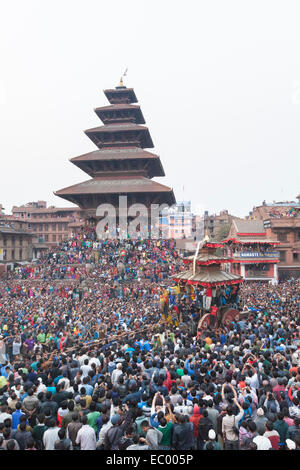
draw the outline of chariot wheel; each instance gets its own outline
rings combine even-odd
[[[211,324],[211,316],[208,312],[207,314],[204,314],[199,321],[198,325],[198,329],[204,329],[204,330],[209,328]]]
[[[222,319],[222,323],[225,327],[229,327],[232,322],[236,322],[240,320],[240,314],[238,310],[231,308],[230,308],[224,312]]]

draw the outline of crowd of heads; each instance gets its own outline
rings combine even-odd
[[[184,450],[217,450],[226,449],[275,450],[300,448],[300,318],[300,280],[292,279],[274,286],[267,283],[244,283],[239,290],[238,307],[249,314],[225,328],[222,324],[213,329],[198,331],[197,327],[202,311],[196,296],[177,299],[180,319],[176,326],[167,324],[163,320],[160,300],[162,287],[175,285],[171,276],[184,267],[173,240],[98,240],[93,229],[86,229],[46,254],[36,263],[18,268],[0,282],[0,404],[0,448],[8,450],[106,450],[155,450],[159,449]]]

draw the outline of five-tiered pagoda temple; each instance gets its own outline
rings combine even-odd
[[[85,133],[99,149],[71,159],[71,162],[88,174],[92,178],[81,183],[58,190],[55,194],[79,206],[82,210],[83,217],[87,220],[96,220],[96,210],[100,204],[110,204],[114,206],[118,218],[119,196],[127,196],[127,207],[137,203],[142,204],[149,210],[152,204],[166,204],[171,205],[176,202],[172,189],[152,180],[153,177],[166,176],[159,156],[144,149],[154,147],[149,130],[145,125],[145,121],[140,106],[136,104],[137,100],[134,89],[125,87],[121,79],[120,85],[113,89],[107,89],[103,92],[111,105],[96,108],[95,112],[104,125],[86,130]]]

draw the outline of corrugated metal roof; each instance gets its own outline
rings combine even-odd
[[[265,233],[264,225],[262,220],[249,220],[237,219],[233,219],[233,223],[236,229],[237,234],[238,233]]]

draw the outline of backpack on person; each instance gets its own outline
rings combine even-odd
[[[56,450],[70,450],[70,446],[71,442],[69,439],[65,438],[55,443],[54,448]]]
[[[208,436],[209,430],[213,429],[213,425],[210,419],[208,418],[204,419],[206,420],[201,419],[199,420],[198,427],[198,436],[202,439],[200,440],[206,441],[208,440]]]
[[[151,431],[154,431],[157,437],[157,442],[159,445],[163,437],[163,433],[158,429],[154,427],[150,427],[150,429],[149,428],[147,435],[151,429]],[[147,436],[146,434],[146,439],[147,437]]]
[[[237,435],[235,436],[239,437],[239,429],[237,425],[236,427],[236,420],[235,418],[237,417],[233,416],[234,420],[233,418],[233,422],[232,431]]]
[[[295,441],[295,440],[299,435],[300,437],[300,427],[296,427],[298,428],[292,430],[290,429],[289,428],[288,434],[290,439],[294,441]]]
[[[277,412],[276,402],[273,399],[272,401],[268,401],[267,407],[267,411],[266,416],[269,420],[274,422],[276,420]]]
[[[126,436],[121,436],[119,440],[119,442],[118,446],[119,450],[126,450],[128,446],[129,446],[134,443],[133,442],[131,438],[127,438]]]

